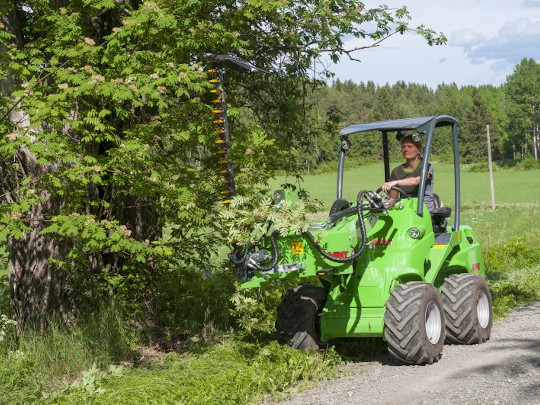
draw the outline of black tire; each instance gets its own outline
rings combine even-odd
[[[405,363],[414,364],[431,364],[439,360],[442,354],[445,337],[444,311],[441,297],[438,290],[432,285],[424,282],[409,282],[397,286],[390,294],[386,304],[384,336],[387,342],[389,353],[397,359]]]
[[[333,216],[332,215],[337,213],[350,207],[350,203],[345,199],[340,198],[340,199],[335,200],[330,209],[329,216]]]
[[[446,320],[446,337],[448,343],[461,344],[476,344],[485,342],[490,338],[493,321],[492,300],[487,283],[482,276],[468,273],[452,275],[446,278],[441,290]]]
[[[287,292],[283,295],[282,300],[277,310],[277,318],[275,324],[279,342],[298,349],[319,349],[328,346],[319,340],[319,318],[326,299],[326,293],[324,288],[310,285],[303,285],[295,288],[289,288]]]

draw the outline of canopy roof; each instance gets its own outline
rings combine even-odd
[[[458,121],[450,116],[426,116],[424,117],[408,118],[389,121],[384,121],[371,123],[351,125],[341,130],[339,134],[340,137],[346,136],[355,133],[378,130],[385,132],[405,130],[403,131],[412,130],[422,130],[427,129],[428,125],[434,120],[436,120],[435,126],[439,127],[440,126],[452,125]]]

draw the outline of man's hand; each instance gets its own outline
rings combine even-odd
[[[385,193],[389,194],[391,192],[391,188],[394,186],[398,186],[398,180],[393,180],[395,181],[390,181],[385,183],[382,185],[382,189]]]

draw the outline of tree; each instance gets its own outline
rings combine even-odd
[[[514,148],[522,153],[522,155],[527,155],[530,147],[533,156],[537,160],[540,147],[539,129],[540,115],[540,64],[536,63],[532,58],[528,59],[524,58],[514,69],[514,72],[508,77],[504,87],[509,101],[509,109],[508,114],[509,118],[508,129],[509,135],[514,144]]]
[[[490,125],[491,138],[494,146],[497,143],[498,131],[494,118],[491,116],[485,103],[480,96],[478,91],[475,88],[472,93],[472,105],[467,111],[461,125],[461,151],[460,149],[461,160],[465,163],[481,162],[487,160],[486,133],[486,125]]]
[[[237,119],[239,110],[231,110],[235,139],[231,157],[238,169],[238,192],[253,192],[279,166],[286,167],[292,145],[303,140],[302,101],[312,63],[325,54],[335,61],[344,55],[355,59],[354,51],[377,44],[389,36],[407,31],[407,9],[390,10],[384,6],[370,10],[354,0],[294,1],[272,0],[166,0],[150,1],[128,0],[13,0],[0,5],[0,63],[1,97],[0,186],[2,235],[7,236],[12,311],[22,325],[38,324],[44,329],[51,314],[68,315],[85,303],[104,296],[127,291],[133,303],[146,299],[163,259],[173,260],[180,266],[205,266],[216,247],[224,242],[217,215],[220,188],[207,75],[205,71],[213,54],[231,54],[244,58],[272,74],[251,74],[228,67],[226,84],[230,103],[250,111],[250,120]],[[441,43],[445,39],[420,25],[416,31],[430,43]],[[346,49],[343,39],[346,35],[366,39],[364,44],[354,49]],[[362,24],[372,22],[375,30],[367,32]],[[162,232],[164,225],[168,227],[167,238]],[[274,159],[282,152],[284,159]]]

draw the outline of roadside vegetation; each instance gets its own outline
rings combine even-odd
[[[337,376],[340,372],[339,365],[351,358],[364,358],[385,352],[382,341],[374,340],[353,348],[355,356],[347,356],[347,346],[341,347],[339,356],[333,348],[323,352],[302,352],[278,345],[273,336],[274,311],[282,294],[288,286],[284,283],[269,284],[261,289],[239,293],[235,278],[217,273],[205,278],[193,272],[189,274],[189,283],[173,276],[163,279],[163,300],[167,305],[159,309],[169,326],[165,333],[151,334],[151,327],[129,323],[118,304],[103,305],[67,328],[54,321],[45,336],[35,332],[17,333],[15,325],[5,316],[0,322],[0,402],[14,404],[40,403],[45,404],[71,404],[75,403],[116,404],[121,402],[168,403],[253,403],[267,395],[278,398],[286,394],[290,387]],[[493,212],[486,201],[468,200],[477,193],[476,173],[462,172],[464,208],[461,221],[472,226],[483,246],[496,318],[502,318],[517,306],[540,298],[540,205],[535,196],[540,195],[540,176],[537,170],[524,173],[500,168],[496,174],[508,173],[497,181],[499,207]],[[329,204],[326,194],[309,189],[312,185],[326,181],[325,175],[306,177],[306,185],[314,197],[320,197],[325,205]],[[512,185],[526,180],[530,192],[521,204],[511,202],[517,191]],[[352,178],[364,168],[364,173],[375,174],[379,166],[349,169],[345,178]],[[6,277],[2,276],[3,298],[8,295]],[[1,313],[7,313],[8,304],[5,298],[0,302]],[[449,169],[443,165],[437,165],[438,172],[444,174]],[[443,179],[436,183],[444,189]]]

